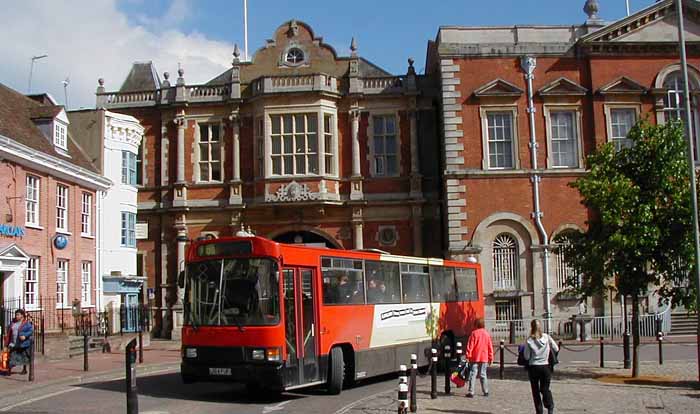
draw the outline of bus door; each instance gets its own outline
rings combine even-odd
[[[301,268],[292,269],[283,269],[285,293],[285,334],[288,357],[287,366],[289,373],[286,381],[288,386],[300,385],[318,381],[320,379],[318,366],[317,341],[315,330],[317,324],[314,311],[315,287],[313,282],[314,278],[314,270]]]

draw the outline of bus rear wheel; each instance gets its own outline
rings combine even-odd
[[[332,395],[338,395],[342,390],[344,375],[344,365],[343,352],[340,347],[335,347],[331,349],[330,355],[328,379],[328,393]]]

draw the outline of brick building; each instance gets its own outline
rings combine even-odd
[[[406,75],[393,76],[360,56],[357,43],[352,39],[349,56],[340,56],[304,23],[293,20],[282,25],[249,62],[240,61],[237,47],[231,68],[203,85],[187,85],[183,68],[172,85],[167,71],[161,80],[152,63],[135,63],[118,92],[106,92],[101,79],[97,94],[97,107],[117,110],[135,116],[146,129],[138,161],[142,176],[138,196],[138,224],[143,234],[137,245],[150,286],[156,286],[155,304],[165,310],[179,302],[174,282],[182,263],[187,242],[198,237],[233,235],[244,226],[258,234],[282,242],[319,244],[334,248],[377,248],[397,254],[441,255],[440,233],[423,229],[440,227],[437,130],[429,80],[416,74],[411,60]],[[155,329],[164,337],[177,332],[178,316],[166,311]]]
[[[2,199],[0,210],[0,307],[8,310],[17,306],[32,310],[43,308],[47,316],[46,329],[58,329],[55,310],[70,309],[72,302],[78,299],[85,308],[99,305],[99,279],[96,274],[100,258],[97,254],[96,239],[100,231],[97,206],[101,195],[111,185],[110,181],[102,177],[89,159],[68,133],[69,120],[63,107],[58,105],[47,95],[25,96],[0,84],[0,184]],[[73,327],[66,316],[66,328]]]
[[[483,266],[488,318],[505,319],[550,315],[563,318],[583,310],[579,300],[565,295],[567,277],[572,272],[564,259],[553,252],[553,246],[565,239],[566,231],[584,228],[589,213],[580,203],[580,196],[568,184],[585,173],[585,158],[595,147],[611,141],[618,147],[627,145],[626,133],[637,120],[644,118],[658,124],[679,116],[681,96],[675,1],[660,1],[628,17],[609,24],[597,18],[598,1],[588,0],[583,8],[589,17],[582,26],[440,27],[436,40],[428,45],[427,74],[438,78],[441,85],[440,111],[442,120],[444,169],[446,256],[454,258],[476,257]],[[695,1],[684,1],[692,90],[700,92],[700,68],[699,40],[700,8]],[[590,312],[602,315],[610,312],[602,297],[587,303]],[[694,112],[693,123],[700,119]],[[647,303],[653,311],[653,299]]]

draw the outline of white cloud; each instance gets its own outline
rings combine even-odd
[[[12,1],[12,7],[4,7],[3,24],[0,28],[0,55],[4,57],[0,69],[0,82],[26,93],[31,56],[47,53],[49,57],[36,63],[32,85],[32,92],[50,92],[61,104],[64,99],[62,80],[70,76],[69,97],[69,108],[94,107],[97,79],[103,76],[107,90],[118,90],[134,61],[152,60],[159,72],[170,71],[174,80],[178,62],[182,64],[187,84],[205,82],[226,70],[230,64],[233,43],[212,40],[200,33],[183,33],[174,27],[185,18],[191,6],[187,0],[174,0],[162,18],[158,18],[158,29],[131,21],[116,6],[116,0],[73,0],[68,2],[34,0]]]

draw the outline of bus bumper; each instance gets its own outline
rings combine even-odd
[[[255,384],[267,389],[284,391],[282,365],[274,364],[253,364],[249,363],[235,364],[223,364],[215,366],[205,365],[185,361],[181,361],[181,375],[184,382],[223,382]]]

